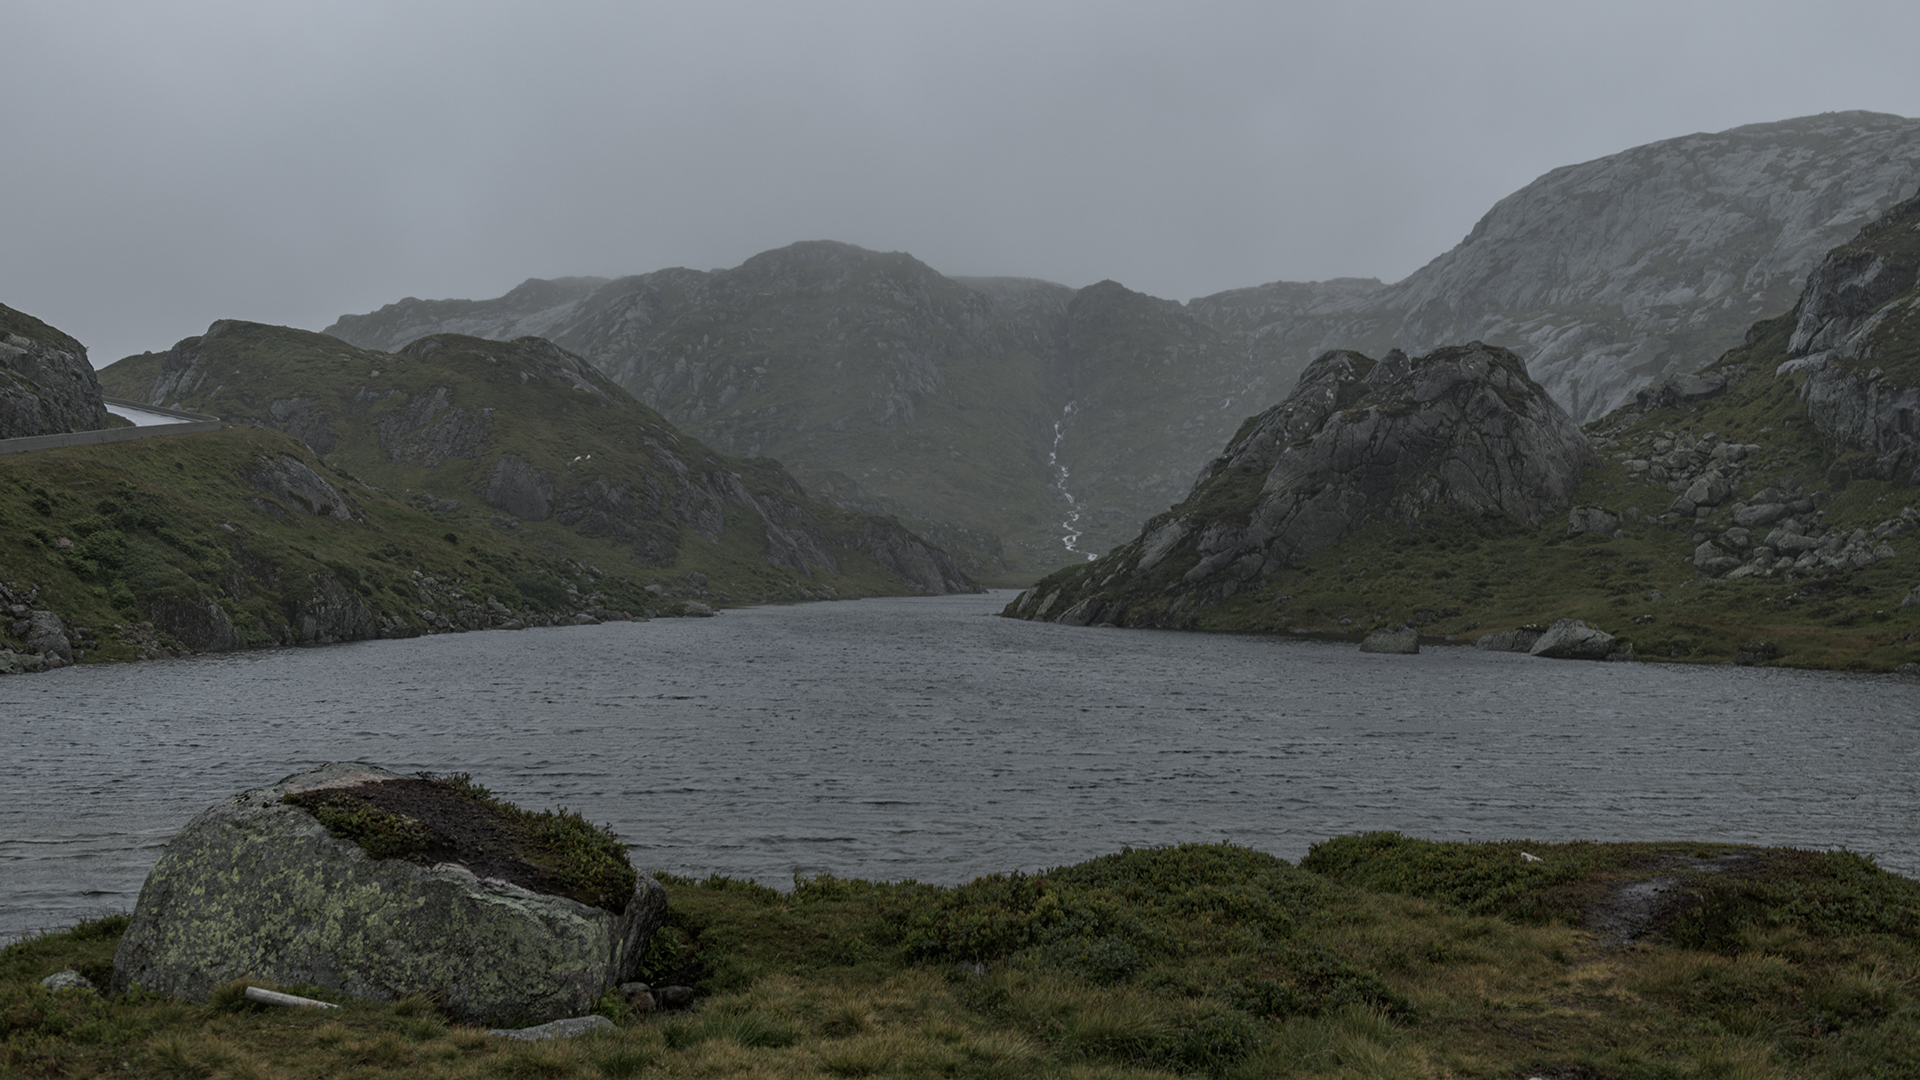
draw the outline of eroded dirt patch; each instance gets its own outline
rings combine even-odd
[[[1669,937],[1676,919],[1701,905],[1704,896],[1698,886],[1701,879],[1713,875],[1750,873],[1758,869],[1766,856],[1753,852],[1736,852],[1710,857],[1667,856],[1642,869],[1647,875],[1618,883],[1584,912],[1584,924],[1600,936],[1610,950],[1643,941],[1661,941]]]

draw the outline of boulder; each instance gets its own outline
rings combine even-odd
[[[24,636],[28,650],[45,658],[50,665],[57,660],[59,665],[73,664],[73,651],[62,621],[56,613],[43,609],[32,611],[28,618],[29,626]]]
[[[1419,653],[1418,632],[1410,627],[1405,627],[1395,630],[1378,630],[1366,636],[1360,644],[1360,651],[1369,653],[1414,654]]]
[[[1489,651],[1529,652],[1541,636],[1541,631],[1525,627],[1521,627],[1508,630],[1492,632],[1482,636],[1475,642],[1478,649]]]
[[[1913,586],[1901,603],[1901,608],[1909,608],[1920,607],[1920,585]]]
[[[1636,405],[1644,412],[1660,408],[1686,408],[1724,393],[1727,386],[1726,378],[1718,375],[1671,374],[1662,377],[1635,393]]]
[[[1763,527],[1779,521],[1791,512],[1786,504],[1778,502],[1765,502],[1744,507],[1735,511],[1733,515],[1733,524],[1743,527]]]
[[[604,1016],[589,1015],[557,1020],[530,1027],[515,1029],[494,1029],[487,1031],[487,1035],[518,1041],[543,1041],[561,1038],[575,1038],[589,1034],[615,1030],[615,1025]]]
[[[1684,494],[1684,498],[1694,504],[1696,508],[1703,506],[1715,506],[1724,501],[1732,492],[1731,486],[1723,477],[1713,474],[1708,474],[1693,481]]]
[[[0,675],[35,673],[46,669],[46,661],[38,654],[21,654],[0,648]]]
[[[1615,637],[1576,619],[1562,619],[1555,622],[1535,643],[1529,651],[1532,656],[1560,659],[1604,660],[1616,651],[1617,642]]]
[[[665,917],[665,892],[645,873],[620,913],[536,891],[450,863],[423,865],[399,858],[374,859],[351,841],[336,838],[305,809],[282,801],[285,795],[403,779],[374,765],[332,763],[226,799],[202,812],[173,838],[149,874],[116,954],[111,988],[117,993],[136,988],[202,1001],[220,984],[243,977],[332,988],[359,999],[389,1000],[412,995],[431,995],[458,1018],[475,1023],[537,1023],[588,1013],[602,993],[636,977],[650,936]]]
[[[41,985],[51,992],[57,992],[65,990],[76,990],[91,993],[96,992],[95,985],[77,970],[67,969],[45,977],[41,981]]]
[[[1621,527],[1621,517],[1600,507],[1576,506],[1569,511],[1568,536],[1586,533],[1596,533],[1611,536]]]

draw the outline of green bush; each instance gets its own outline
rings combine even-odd
[[[1594,857],[1581,854],[1581,845],[1556,845],[1553,858],[1534,861],[1522,857],[1523,848],[1545,848],[1522,841],[1494,843],[1441,842],[1410,838],[1390,831],[1337,837],[1312,846],[1299,867],[1352,887],[1431,899],[1468,914],[1501,916],[1534,923],[1555,919],[1578,919],[1550,893],[1554,886],[1580,880],[1599,866]]]

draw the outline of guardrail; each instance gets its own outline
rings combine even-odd
[[[218,417],[156,406],[130,400],[106,397],[105,403],[181,419],[179,423],[111,428],[0,440],[0,455],[50,449],[121,442],[158,436],[220,431],[225,425]]]

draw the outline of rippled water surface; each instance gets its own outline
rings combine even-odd
[[[718,618],[450,636],[80,669],[0,680],[0,936],[130,906],[161,844],[196,812],[222,797],[327,760],[362,759],[400,770],[463,771],[526,806],[567,805],[621,832],[642,867],[788,883],[794,873],[955,882],[996,870],[1039,869],[1131,846],[1224,839],[1296,859],[1316,840],[1358,830],[1391,829],[1434,838],[1697,839],[1854,848],[1905,874],[1919,874],[1920,682],[1889,677],[1553,661],[1436,647],[1414,657],[1362,655],[1350,644],[1058,627],[992,618],[1009,594],[984,597],[879,600],[728,611]]]

